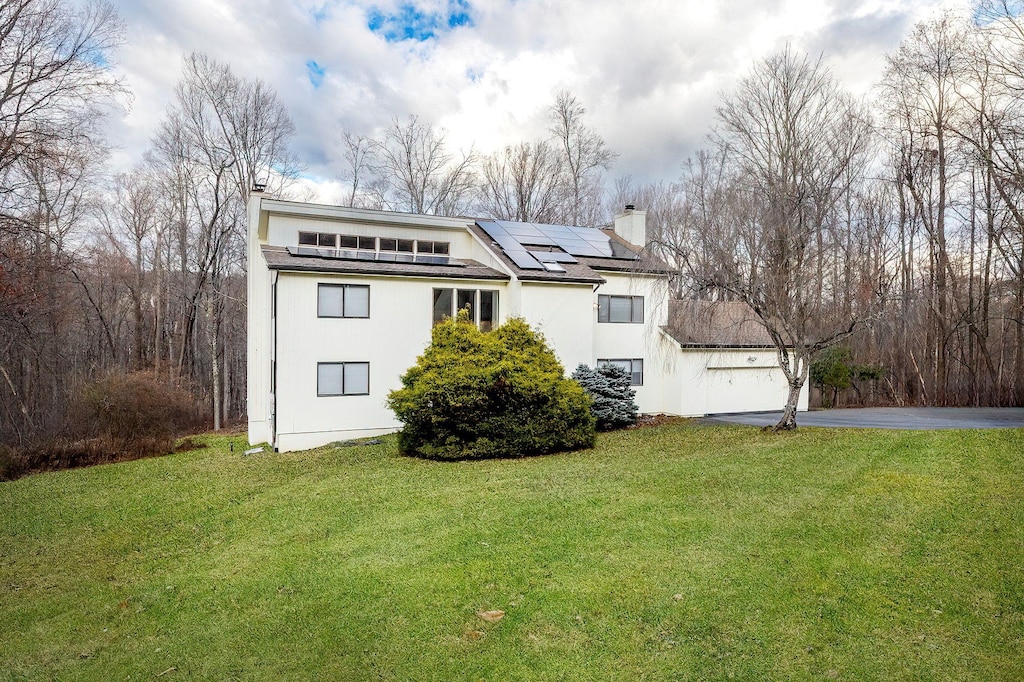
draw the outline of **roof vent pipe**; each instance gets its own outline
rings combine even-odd
[[[625,210],[627,211],[631,211],[635,209],[635,205],[633,204],[626,204],[625,206]]]

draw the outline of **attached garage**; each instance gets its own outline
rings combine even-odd
[[[673,342],[675,359],[670,365],[678,387],[679,415],[692,416],[782,410],[788,394],[788,383],[778,363],[777,353],[761,324],[753,319],[744,305],[733,302],[701,302],[676,300],[670,306],[670,324],[663,332]],[[798,407],[801,411],[807,409],[808,390],[805,384]]]
[[[707,401],[706,414],[715,414],[768,411],[781,409],[787,384],[784,374],[777,364],[773,366],[758,365],[740,366],[717,366],[712,364],[707,367],[706,382]],[[753,358],[753,354],[746,357]]]

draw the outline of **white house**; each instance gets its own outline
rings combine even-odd
[[[646,214],[628,207],[608,230],[417,215],[281,201],[254,192],[249,205],[248,278],[248,426],[250,443],[268,442],[279,451],[306,449],[334,441],[390,433],[401,426],[385,403],[388,393],[401,385],[399,379],[428,345],[433,324],[467,306],[482,330],[497,325],[510,316],[520,316],[544,335],[568,373],[579,364],[619,363],[632,374],[640,412],[694,416],[712,413],[780,409],[786,389],[770,348],[695,345],[668,331],[669,303],[668,271],[642,254]]]

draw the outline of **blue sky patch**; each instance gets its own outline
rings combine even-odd
[[[422,42],[437,37],[438,33],[473,24],[469,0],[449,0],[447,11],[440,12],[426,11],[411,3],[402,4],[396,12],[388,14],[377,8],[370,9],[367,16],[367,25],[370,30],[384,37],[387,42],[399,42],[409,40]]]
[[[972,19],[976,25],[983,26],[992,23],[993,17],[984,11],[981,3],[974,4]],[[1006,5],[1006,10],[1010,17],[1014,19],[1020,19],[1024,13],[1024,0],[1010,0]]]
[[[310,14],[315,24],[319,26],[328,16],[328,6],[325,4],[317,8],[310,10]]]
[[[311,59],[306,62],[307,75],[311,84],[317,89],[321,86],[325,75],[325,68],[319,65],[316,61]]]

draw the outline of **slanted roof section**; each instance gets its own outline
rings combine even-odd
[[[471,230],[480,238],[491,245],[493,250],[521,281],[552,281],[601,283],[605,281],[599,271],[657,274],[669,274],[669,269],[664,263],[625,241],[611,229],[604,229],[494,220],[478,220]]]
[[[432,258],[402,262],[360,258],[342,258],[328,252],[336,250],[301,249],[280,246],[262,245],[261,249],[269,269],[282,271],[399,276],[458,279],[510,280],[508,275],[473,260],[432,257]]]
[[[669,304],[668,326],[664,330],[682,346],[696,347],[743,348],[757,348],[774,347],[770,337],[764,327],[746,304],[738,301],[720,301],[716,302],[672,299]]]
[[[564,253],[557,250],[557,246],[547,245],[520,245],[528,248],[510,248],[516,259],[515,261],[503,245],[481,227],[481,223],[496,221],[479,221],[469,228],[495,255],[520,281],[557,282],[585,284],[603,284],[606,280],[597,272],[571,254]],[[548,265],[547,267],[537,258],[544,258]],[[510,223],[514,225],[530,225],[527,223]],[[544,248],[556,250],[541,252]],[[520,263],[528,263],[528,267],[523,267]],[[530,251],[537,252],[532,256]],[[509,245],[509,240],[503,240]]]

